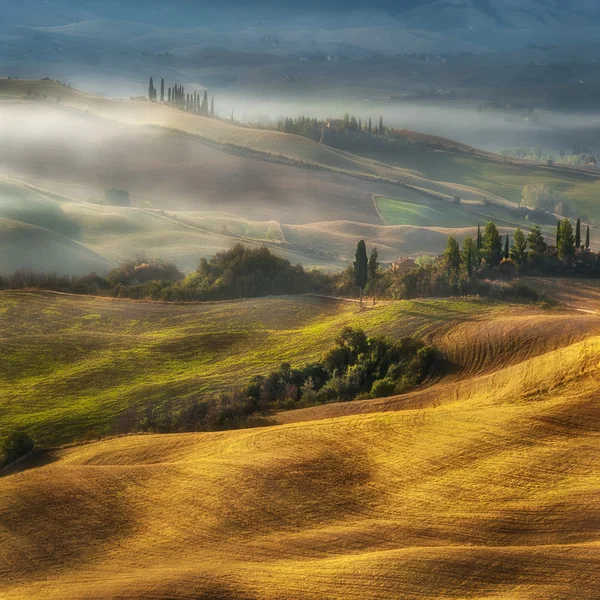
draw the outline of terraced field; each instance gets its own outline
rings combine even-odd
[[[455,301],[402,303],[383,306],[358,315],[353,306],[314,299],[270,299],[234,304],[243,324],[226,311],[232,305],[167,306],[16,294],[2,297],[4,313],[12,322],[9,343],[20,345],[25,389],[36,389],[23,368],[34,360],[33,343],[56,329],[74,350],[68,362],[76,365],[88,329],[90,342],[102,345],[112,329],[123,340],[135,338],[141,352],[169,346],[159,357],[174,380],[185,381],[168,356],[209,377],[213,363],[234,371],[235,344],[229,344],[224,362],[214,344],[207,348],[211,320],[218,318],[224,332],[247,331],[242,341],[250,366],[284,357],[299,360],[319,351],[335,323],[359,322],[371,330],[397,335],[417,331],[443,348],[456,364],[454,372],[431,387],[391,399],[321,406],[277,415],[273,427],[219,433],[126,437],[57,450],[0,481],[0,595],[7,599],[41,598],[56,599],[152,598],[309,599],[503,600],[596,599],[600,566],[600,420],[597,391],[600,380],[600,317],[590,314]],[[207,362],[186,360],[182,340],[202,349]],[[57,327],[67,316],[76,324],[72,331]],[[50,309],[44,320],[34,317],[44,306]],[[30,307],[21,319],[13,307]],[[2,406],[4,414],[23,400]],[[150,386],[153,376],[149,368],[144,375]],[[103,381],[119,373],[105,371]]]

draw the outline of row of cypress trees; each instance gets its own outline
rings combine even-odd
[[[512,259],[516,264],[521,264],[528,255],[535,255],[540,256],[546,254],[549,249],[539,226],[533,226],[527,237],[519,227],[514,231],[512,245],[508,234],[503,238],[494,223],[490,222],[486,226],[483,233],[479,225],[475,241],[469,235],[464,239],[462,254],[457,240],[451,236],[448,240],[445,256],[446,262],[450,269],[458,271],[462,261],[466,266],[468,276],[472,275],[474,267],[481,265],[483,261],[487,266],[495,267],[504,259]],[[556,251],[559,258],[569,260],[574,257],[577,251],[590,251],[590,227],[586,228],[585,240],[582,244],[580,219],[577,220],[575,234],[568,218],[557,223]]]
[[[215,110],[214,95],[211,97],[210,106],[206,89],[203,95],[196,92],[190,93],[186,92],[184,86],[177,83],[170,87],[166,91],[164,79],[161,79],[160,88],[160,102],[166,101],[170,104],[177,106],[184,110],[198,114],[208,116],[215,116]],[[154,102],[158,101],[158,92],[154,84],[154,79],[150,77],[148,89],[148,99]],[[167,93],[165,97],[165,90]]]

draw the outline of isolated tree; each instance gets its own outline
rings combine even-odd
[[[508,233],[506,236],[504,250],[504,259],[508,259],[510,255],[510,245]]]
[[[527,242],[525,236],[523,232],[519,227],[515,231],[513,236],[514,244],[510,250],[510,258],[516,262],[517,264],[521,264],[526,256]]]
[[[378,258],[378,253],[377,248],[373,248],[369,258],[368,267],[368,284],[370,292],[373,296],[373,305],[375,305],[375,291],[377,284],[377,276],[379,267]]]
[[[560,225],[559,238],[557,246],[559,257],[566,260],[571,259],[575,253],[575,239],[572,226],[569,219],[565,218]]]
[[[586,229],[586,230],[585,249],[588,250],[590,249],[590,229],[588,225]]]
[[[214,94],[211,98],[211,102],[210,111],[211,116],[214,116],[215,112],[214,98]]]
[[[359,289],[360,297],[360,307],[363,308],[363,291],[368,281],[368,260],[365,241],[364,240],[360,240],[357,245],[355,256],[355,260],[353,264],[354,270],[354,279],[355,283]]]
[[[576,223],[575,240],[575,249],[578,250],[581,248],[581,220],[582,219],[578,218]]]
[[[164,78],[161,79],[160,97],[160,101],[163,102],[164,102],[165,93],[165,89]]]
[[[527,245],[531,254],[539,255],[543,255],[547,250],[547,245],[545,241],[540,227],[536,225],[537,226],[532,227],[527,239]]]
[[[488,266],[493,267],[498,265],[502,258],[502,240],[499,232],[493,222],[489,222],[486,226],[483,237],[482,244],[482,252],[483,258]]]
[[[373,281],[376,279],[377,273],[379,267],[378,258],[378,253],[377,248],[373,248],[373,249],[369,258],[368,265],[368,277],[369,281]]]

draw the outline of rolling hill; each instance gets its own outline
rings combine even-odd
[[[355,324],[372,331],[398,336],[424,332],[452,319],[470,318],[482,312],[493,312],[497,307],[472,301],[406,302],[378,305],[359,315],[354,302],[311,297],[268,298],[230,302],[184,304],[140,302],[46,293],[0,292],[0,315],[1,331],[0,358],[4,374],[0,384],[0,409],[5,414],[0,429],[5,432],[11,426],[30,426],[40,442],[56,444],[80,439],[85,433],[98,435],[130,428],[137,412],[151,402],[161,404],[175,399],[216,392],[246,383],[253,376],[277,367],[283,362],[304,363],[318,359],[345,325]]]
[[[160,348],[161,375],[175,393],[181,392],[179,366],[206,379],[213,364],[233,372],[237,350],[224,333],[235,333],[241,354],[254,369],[284,358],[306,360],[326,342],[333,328],[351,321],[394,336],[419,331],[444,349],[460,368],[430,387],[395,398],[328,405],[274,415],[272,427],[224,432],[117,438],[54,450],[0,478],[0,594],[9,600],[36,597],[76,600],[114,598],[344,599],[545,600],[552,598],[596,600],[600,522],[598,462],[600,455],[597,401],[600,319],[597,315],[457,301],[398,303],[358,313],[350,306],[320,299],[277,299],[195,306],[174,306],[28,294],[2,294],[2,318],[9,317],[2,343],[18,347],[11,368],[11,385],[30,394],[44,384],[26,370],[34,361],[61,374],[59,386],[97,374],[96,385],[118,384],[121,369],[143,373],[142,365]],[[87,411],[61,430],[51,421],[33,431],[46,441],[99,423],[86,390],[76,392],[88,399]],[[31,355],[33,344],[43,336],[48,349],[54,334],[61,335],[65,355]],[[12,422],[28,423],[33,404],[19,400],[8,413]],[[156,394],[156,361],[144,376],[142,399]],[[56,419],[61,411],[47,389],[37,407]],[[66,354],[69,347],[94,359],[93,372]],[[210,322],[220,322],[219,347],[210,342]],[[131,398],[122,387],[110,412]],[[105,412],[110,405],[111,390],[98,391]],[[72,395],[67,401],[74,416],[84,406]],[[47,311],[46,319],[29,319],[42,305]],[[135,340],[137,357],[124,347]]]
[[[567,196],[579,214],[595,221],[599,218],[595,201],[600,180],[597,173],[528,164],[478,152],[448,140],[404,131],[405,136],[418,141],[418,150],[354,154],[319,144],[303,137],[245,127],[221,120],[194,116],[169,106],[145,102],[110,100],[82,93],[53,81],[0,80],[2,102],[0,170],[0,218],[49,230],[84,248],[82,256],[93,255],[100,261],[95,270],[106,271],[110,265],[138,254],[175,261],[181,269],[192,270],[200,259],[241,241],[250,245],[264,244],[293,262],[335,270],[347,266],[358,238],[380,248],[382,261],[392,261],[400,255],[440,254],[449,234],[462,238],[478,224],[492,219],[508,233],[516,227],[527,228],[532,224],[512,213],[524,184],[546,182]],[[59,261],[55,252],[49,252],[43,267],[62,273],[81,273],[90,262]],[[104,206],[104,190],[112,186],[129,190],[132,207]],[[8,252],[3,259],[4,271],[24,266],[17,252]],[[46,95],[47,101],[32,101],[26,93]],[[461,207],[448,202],[454,194],[462,199]],[[38,229],[28,229],[33,237],[46,236]],[[547,235],[552,236],[553,225],[545,225]],[[32,246],[38,249],[43,242],[33,240]]]

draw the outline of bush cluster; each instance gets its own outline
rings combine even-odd
[[[9,432],[0,445],[0,468],[10,464],[22,457],[30,453],[34,448],[34,442],[25,431],[18,429]]]
[[[405,338],[395,343],[378,337],[368,337],[362,330],[346,328],[339,334],[334,345],[319,361],[297,369],[286,363],[267,375],[257,375],[243,388],[214,397],[197,397],[158,405],[148,404],[137,418],[135,430],[160,433],[192,431],[214,431],[264,424],[263,415],[274,409],[291,409],[326,403],[348,401],[359,398],[380,398],[407,391],[435,374],[441,363],[441,357],[435,349],[413,338]]]
[[[256,376],[245,389],[244,394],[262,408],[270,406],[289,408],[302,405],[387,396],[403,392],[420,383],[433,374],[439,363],[439,356],[434,349],[413,338],[405,338],[396,343],[377,337],[369,337],[360,329],[345,328],[336,339],[336,343],[319,362],[296,369],[285,363],[277,370],[266,376]]]

